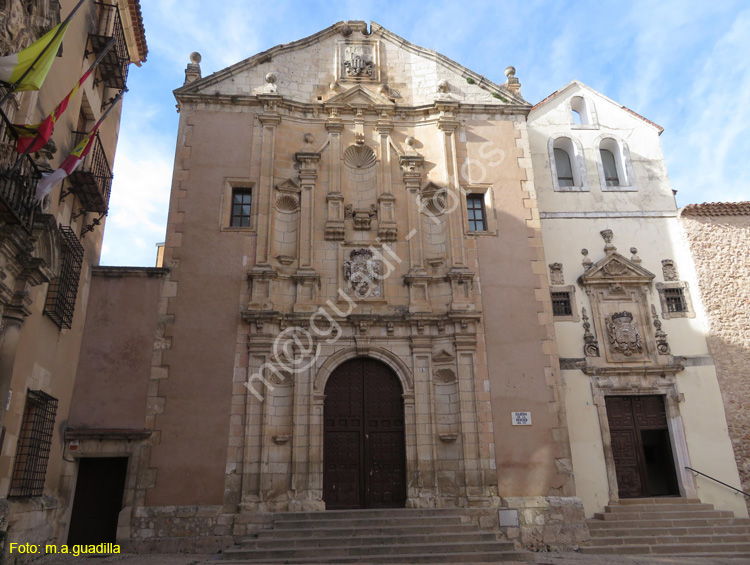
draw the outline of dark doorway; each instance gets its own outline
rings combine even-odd
[[[606,406],[619,493],[619,498],[630,498],[664,496],[678,496],[679,492],[674,465],[663,396],[651,395],[647,396],[616,396],[606,397]]]
[[[405,468],[404,409],[401,384],[393,371],[382,363],[371,359],[358,358],[343,363],[331,375],[325,388],[324,421],[324,483],[323,496],[327,509],[404,507],[406,499]]]
[[[68,545],[86,545],[116,542],[118,516],[122,506],[128,460],[127,456],[114,458],[82,458],[79,462],[79,467],[68,538]]]

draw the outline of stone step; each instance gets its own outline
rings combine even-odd
[[[435,525],[397,525],[362,528],[352,528],[341,527],[329,528],[311,527],[295,529],[288,528],[282,529],[266,529],[258,531],[255,537],[246,537],[239,541],[242,543],[259,539],[275,539],[280,540],[288,538],[325,537],[349,538],[364,535],[387,535],[434,534],[439,535],[448,533],[475,532],[479,529],[473,524],[467,523],[465,524]]]
[[[474,553],[514,553],[513,543],[496,541],[487,542],[472,542],[424,543],[370,546],[362,546],[340,545],[336,547],[302,548],[277,547],[273,549],[255,549],[249,550],[239,547],[231,548],[223,552],[223,559],[245,560],[296,559],[306,559],[318,562],[329,562],[330,558],[347,557],[355,557],[371,559],[380,556],[409,556],[407,562],[411,562],[413,557],[422,556],[428,556],[433,553],[442,554],[468,554],[473,556]]]
[[[273,522],[328,519],[346,519],[379,518],[385,517],[390,518],[427,517],[432,516],[461,516],[467,514],[467,509],[461,508],[425,508],[419,509],[385,508],[383,509],[363,509],[341,510],[331,510],[312,512],[289,512],[273,514]]]
[[[493,563],[516,562],[527,562],[532,560],[534,554],[514,551],[509,552],[505,551],[493,552],[478,551],[467,553],[435,553],[418,555],[414,554],[398,554],[370,556],[327,557],[322,560],[305,558],[255,559],[246,559],[236,560],[228,557],[223,563],[228,564],[246,565],[255,563],[270,564],[310,564],[331,563],[451,563]]]
[[[696,519],[726,518],[735,516],[731,511],[708,510],[698,510],[694,511],[686,511],[682,512],[676,511],[669,511],[657,513],[651,512],[611,513],[595,513],[594,518],[598,520],[623,522],[649,520]]]
[[[702,555],[708,553],[725,553],[734,554],[738,557],[750,554],[750,542],[745,543],[717,543],[708,545],[685,543],[671,543],[652,545],[647,544],[639,545],[624,545],[594,546],[582,547],[581,552],[585,554],[653,554],[668,555],[691,554]]]
[[[366,518],[352,519],[333,519],[324,517],[314,520],[286,520],[274,522],[274,529],[278,529],[327,528],[344,527],[348,526],[365,528],[383,526],[392,526],[401,525],[405,526],[414,525],[432,525],[439,526],[465,523],[460,515],[450,516],[399,517],[397,514],[392,517]]]
[[[637,498],[619,499],[619,505],[640,505],[679,504],[688,504],[701,503],[700,499],[692,499],[676,497],[659,497],[655,498]]]
[[[467,543],[472,542],[488,542],[497,541],[496,533],[476,531],[472,532],[448,533],[436,534],[432,533],[424,534],[397,535],[363,535],[331,537],[307,537],[278,539],[274,538],[249,541],[242,541],[241,550],[264,549],[271,549],[278,548],[280,543],[286,548],[304,549],[313,548],[339,547],[343,545],[352,547],[357,546],[390,545],[394,546],[418,544],[433,544],[438,545],[455,542]],[[371,534],[371,532],[361,532],[365,534]]]
[[[620,528],[590,528],[590,534],[593,542],[593,538],[614,537],[625,537],[647,533],[651,535],[658,536],[707,535],[738,534],[750,535],[750,525],[725,525],[723,526],[708,526],[674,527],[634,528],[630,527]]]
[[[601,537],[591,538],[590,542],[591,546],[659,545],[664,544],[735,544],[750,543],[750,538],[745,534],[720,534],[716,535],[688,535],[666,536],[658,535]]]
[[[587,521],[590,531],[605,529],[647,529],[665,527],[708,527],[750,525],[750,519],[746,518],[726,517],[720,518],[699,518],[670,519],[626,520],[616,520],[614,519],[604,520],[595,519]]]
[[[650,505],[646,504],[636,505],[629,505],[621,506],[617,505],[611,506],[609,505],[604,508],[605,513],[613,513],[628,514],[636,512],[639,513],[652,513],[673,512],[702,511],[715,510],[712,504],[691,503],[693,504],[666,504]]]

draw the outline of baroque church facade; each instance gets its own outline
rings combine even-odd
[[[702,330],[702,313],[688,248],[680,239],[677,211],[658,140],[661,128],[576,81],[534,107],[524,100],[512,66],[500,86],[437,53],[415,46],[375,23],[341,22],[308,38],[273,48],[205,78],[200,76],[200,55],[192,55],[184,86],[176,90],[180,120],[163,266],[156,268],[97,267],[93,273],[85,332],[65,450],[75,459],[126,458],[116,539],[136,550],[217,550],[268,525],[272,513],[369,508],[462,508],[474,520],[527,548],[543,540],[549,547],[570,548],[588,542],[586,518],[625,498],[670,496],[703,501],[747,517],[747,508],[732,492],[696,478],[688,466],[740,486],[714,366]]]

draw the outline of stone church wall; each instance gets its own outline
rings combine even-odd
[[[691,205],[683,209],[680,217],[682,229],[693,256],[700,293],[708,322],[708,344],[715,363],[732,443],[744,491],[750,493],[750,319],[748,313],[750,309],[750,203],[718,205],[712,204]]]

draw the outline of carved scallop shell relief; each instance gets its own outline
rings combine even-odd
[[[374,165],[376,160],[376,156],[374,152],[371,148],[364,145],[352,145],[345,150],[344,155],[344,160],[347,165],[353,168],[368,168]]]

